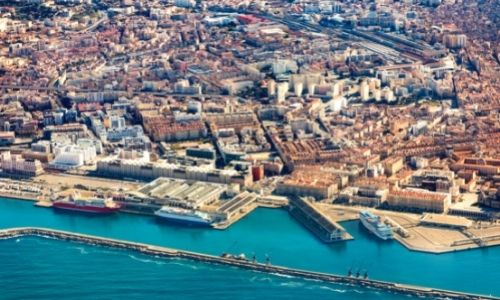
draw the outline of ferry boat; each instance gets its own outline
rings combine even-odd
[[[205,226],[209,226],[213,223],[213,219],[209,214],[202,212],[194,210],[168,206],[163,206],[161,209],[155,212],[155,215],[159,217],[164,220],[183,224],[190,225]]]
[[[96,196],[88,198],[83,198],[78,194],[74,194],[64,199],[54,201],[52,207],[63,210],[83,212],[89,213],[100,214],[108,214],[116,212],[120,209],[120,205],[115,202],[110,198],[106,198],[101,196]]]
[[[361,222],[367,229],[378,237],[384,240],[393,239],[393,234],[392,229],[381,221],[380,217],[368,211],[362,211],[359,215]]]

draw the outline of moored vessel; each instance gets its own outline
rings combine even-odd
[[[163,206],[161,209],[155,212],[155,215],[159,217],[163,220],[187,225],[204,226],[211,226],[213,220],[211,216],[207,213],[191,209],[187,209],[176,207],[167,206]]]
[[[52,207],[62,210],[74,211],[81,212],[99,214],[108,214],[116,212],[120,209],[120,205],[115,202],[110,198],[102,196],[94,196],[86,198],[77,193],[71,195],[64,199],[54,201]]]
[[[361,211],[359,215],[361,222],[365,228],[366,228],[372,233],[381,239],[386,240],[393,239],[393,234],[392,229],[381,221],[380,217],[368,211]]]

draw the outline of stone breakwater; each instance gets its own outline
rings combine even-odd
[[[0,230],[0,239],[12,238],[22,236],[37,236],[73,242],[78,242],[93,245],[109,247],[139,252],[146,255],[168,258],[178,258],[201,262],[232,266],[255,271],[320,281],[367,287],[408,295],[420,297],[451,299],[500,299],[499,297],[472,294],[468,293],[422,287],[406,285],[389,282],[323,273],[254,262],[230,257],[222,257],[181,250],[138,243],[69,232],[42,228],[30,228],[16,228]]]

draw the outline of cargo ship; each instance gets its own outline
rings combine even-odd
[[[209,214],[202,212],[190,209],[179,208],[177,207],[164,206],[159,210],[154,213],[161,219],[167,221],[188,225],[201,226],[209,226],[213,223],[213,219]]]
[[[362,211],[359,215],[361,222],[370,232],[374,234],[381,239],[386,240],[393,239],[393,234],[392,229],[381,221],[380,217],[368,211]]]
[[[84,198],[77,194],[75,194],[63,199],[54,201],[52,206],[56,209],[89,213],[100,214],[108,214],[116,212],[120,209],[120,205],[115,202],[110,198],[100,197],[102,196],[96,196],[88,198]]]

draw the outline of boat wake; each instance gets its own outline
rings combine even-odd
[[[294,276],[282,274],[280,273],[269,273],[271,274],[278,277],[289,278],[294,278]]]
[[[53,240],[61,240],[56,237],[51,236],[47,235],[40,234],[36,234],[36,236],[41,238]]]
[[[203,268],[206,266],[194,265],[196,264],[185,263],[187,259],[178,258],[174,257],[170,258],[166,258],[155,255],[152,257],[155,259],[139,258],[133,255],[127,255],[131,258],[137,261],[139,261],[145,263],[154,263],[158,265],[175,265],[194,270],[198,270]]]
[[[144,258],[139,258],[133,255],[128,255],[131,259],[144,263],[153,263],[159,265],[164,265],[167,263],[162,261],[150,259]]]
[[[261,276],[254,276],[250,278],[250,282],[263,281],[267,282],[271,282],[273,281],[272,278],[264,276],[265,277]]]
[[[0,237],[0,240],[9,240],[20,237],[21,236],[23,235],[14,235],[12,236]]]
[[[67,247],[70,249],[74,249],[79,250],[80,254],[85,255],[90,253],[87,251],[86,250],[84,247],[76,247],[72,246],[74,247]]]
[[[280,283],[280,286],[287,287],[295,288],[299,288],[304,286],[304,283],[293,281],[288,282]]]
[[[44,239],[40,238],[35,238],[37,239],[32,239],[34,240],[36,244],[41,245],[49,245],[50,243]]]
[[[326,290],[337,293],[346,293],[350,291],[353,291],[357,293],[363,294],[364,292],[356,290],[341,289],[328,286],[320,285],[310,285],[305,282],[293,281],[286,281],[288,282],[283,282],[276,284],[282,287],[297,288],[305,288],[311,290],[319,289]],[[254,276],[250,278],[250,282],[264,282],[273,283],[273,278],[265,276]],[[290,278],[295,278],[292,276],[284,275],[280,274],[273,274],[281,277]],[[305,281],[310,281],[309,279]]]
[[[120,250],[116,251],[110,251],[106,250],[96,249],[96,250],[92,252],[95,253],[101,254],[114,255],[120,255],[121,253],[117,252]]]
[[[318,289],[326,290],[338,293],[345,293],[348,291],[344,289],[331,288],[333,287],[325,286],[317,286],[315,286],[320,288]]]
[[[182,266],[180,267],[187,267],[191,269],[196,270],[200,269],[199,267],[191,264],[182,263],[178,261],[172,261],[167,264]]]

